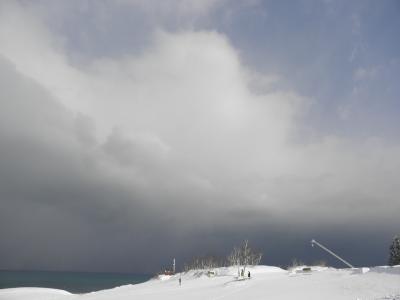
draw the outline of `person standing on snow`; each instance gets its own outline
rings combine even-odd
[[[250,279],[251,275],[249,270],[248,273],[248,279]]]

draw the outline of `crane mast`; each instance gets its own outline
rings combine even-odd
[[[315,244],[330,254],[338,259],[349,267],[352,268],[354,268],[355,267],[348,262],[336,254],[332,251],[327,248],[318,242],[314,239],[311,240],[311,245],[313,248]]]

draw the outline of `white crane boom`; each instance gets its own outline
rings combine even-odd
[[[349,267],[352,268],[354,268],[354,266],[349,263],[345,260],[340,257],[332,251],[327,248],[315,240],[313,238],[311,241],[311,245],[313,248],[314,244],[318,246],[332,255],[341,261]]]

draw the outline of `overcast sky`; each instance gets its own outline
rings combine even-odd
[[[263,264],[288,265],[293,257],[309,262],[323,259],[337,264],[320,250],[311,248],[309,242],[313,237],[335,250],[355,265],[387,264],[389,241],[400,229],[400,3],[394,0],[368,1],[154,0],[82,1],[0,1],[0,269],[110,271],[143,273],[158,271],[176,257],[180,266],[193,255],[211,254],[224,255],[245,237],[264,254]]]

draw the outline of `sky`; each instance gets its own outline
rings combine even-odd
[[[193,256],[210,254],[224,256],[244,239],[264,254],[262,264],[285,266],[294,258],[310,263],[323,260],[335,266],[341,265],[321,250],[309,247],[313,237],[357,266],[387,264],[389,245],[393,236],[400,233],[400,84],[400,3],[396,1],[329,1],[196,0],[38,1],[0,1],[0,269],[21,270],[58,270],[153,273],[169,265],[174,256],[179,268]]]

